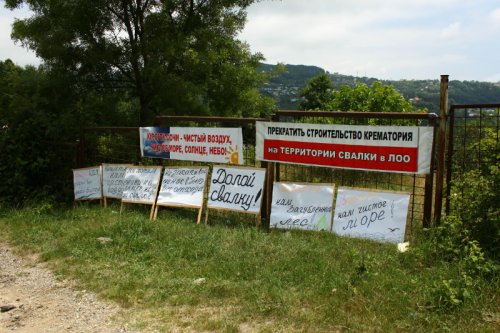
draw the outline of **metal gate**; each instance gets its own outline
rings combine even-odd
[[[500,152],[499,139],[500,115],[500,104],[479,104],[475,105],[454,105],[450,107],[449,118],[449,129],[447,141],[448,145],[447,157],[446,190],[446,215],[453,214],[460,216],[464,213],[460,211],[460,207],[454,207],[451,196],[453,195],[452,188],[455,195],[459,193],[462,198],[467,197],[470,187],[466,181],[459,182],[460,178],[474,172],[480,175],[489,172],[492,167],[498,168]]]

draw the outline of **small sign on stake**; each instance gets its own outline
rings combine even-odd
[[[77,169],[73,169],[73,173],[74,191],[75,201],[87,200],[91,200],[102,199],[101,172],[101,166],[92,167]]]
[[[104,207],[107,207],[107,198],[122,199],[125,172],[130,165],[124,164],[102,164],[102,179],[103,187]]]
[[[210,183],[205,223],[207,223],[209,209],[227,210],[255,214],[258,224],[260,224],[260,215],[266,170],[262,168],[238,167],[214,166]]]
[[[159,206],[185,207],[190,208],[195,208],[199,209],[197,224],[200,223],[203,204],[203,200],[207,183],[208,167],[165,167],[158,196],[154,216],[156,220]]]
[[[162,166],[129,166],[125,172],[122,196],[122,203],[120,213],[123,211],[123,203],[137,203],[151,205],[150,220],[152,219],[155,207],[156,198],[160,181]]]

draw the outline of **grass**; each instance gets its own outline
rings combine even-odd
[[[139,207],[127,210],[121,217],[116,206],[105,209],[90,204],[71,209],[54,209],[49,205],[20,210],[5,210],[0,216],[0,240],[9,242],[22,253],[37,253],[60,277],[76,279],[80,286],[131,309],[139,319],[135,325],[167,332],[175,327],[183,331],[241,332],[320,332],[353,331],[373,332],[468,331],[494,332],[499,330],[498,312],[499,306],[498,282],[491,283],[486,279],[475,279],[474,295],[458,308],[442,308],[432,286],[437,282],[455,276],[461,268],[443,261],[429,262],[421,259],[417,252],[398,253],[394,245],[341,237],[325,232],[263,231],[236,219],[219,218],[212,226],[195,225],[196,212],[182,209],[161,209],[158,221],[148,222],[148,210]],[[112,241],[103,245],[97,237],[110,237]]]

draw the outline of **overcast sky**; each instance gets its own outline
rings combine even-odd
[[[266,62],[274,64],[278,62],[319,66],[330,72],[338,72],[343,74],[374,77],[382,79],[439,79],[440,74],[449,74],[451,79],[465,80],[500,81],[500,0],[281,0],[268,0],[253,4],[248,11],[248,23],[239,38],[247,42],[254,52],[260,52],[266,57]],[[0,59],[10,58],[21,65],[37,62],[35,56],[22,48],[13,44],[10,39],[10,26],[14,17],[22,18],[27,15],[26,11],[9,11],[3,8],[3,1],[0,1]]]

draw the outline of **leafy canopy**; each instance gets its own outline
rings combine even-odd
[[[300,103],[300,108],[304,110],[315,110],[313,109],[325,110],[330,102],[332,98],[333,85],[331,80],[328,74],[323,73],[319,75],[314,77],[308,81],[306,86],[299,93],[302,100]]]
[[[244,26],[246,15],[245,9],[256,0],[84,0],[6,0],[6,7],[13,9],[27,4],[34,14],[28,18],[16,21],[13,26],[12,37],[33,50],[52,68],[61,68],[74,74],[86,83],[95,87],[129,88],[139,101],[140,111],[139,120],[142,125],[151,122],[155,113],[167,111],[181,113],[206,113],[231,114],[238,111],[242,115],[253,111],[244,106],[257,104],[261,110],[270,107],[269,101],[265,101],[254,91],[268,77],[255,70],[263,56],[251,53],[248,46],[235,38]]]

